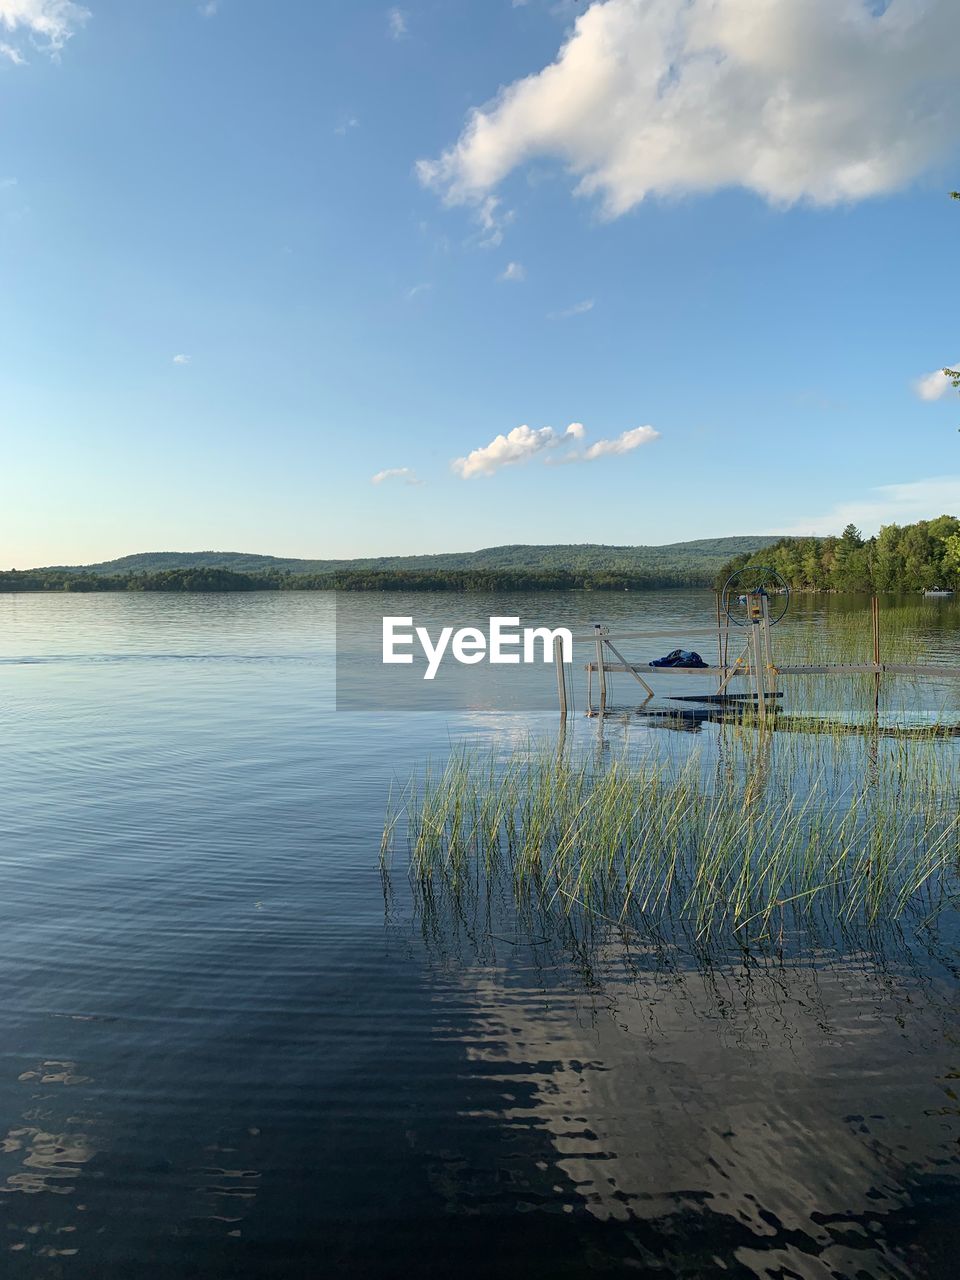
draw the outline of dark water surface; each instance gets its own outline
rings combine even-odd
[[[324,593],[320,594],[0,596],[0,858],[0,1275],[18,1277],[582,1276],[954,1277],[960,1255],[960,934],[951,915],[939,930],[891,930],[843,949],[806,939],[775,953],[708,956],[608,939],[590,958],[522,936],[506,919],[482,937],[453,923],[425,928],[399,872],[385,895],[377,861],[388,787],[465,737],[500,742],[557,732],[553,713],[491,711],[480,695],[473,710],[342,714],[333,710],[334,600]],[[712,624],[712,595],[697,592],[526,600],[544,621],[588,624],[598,606],[612,625],[678,629]],[[918,648],[940,661],[960,660],[956,606],[932,604],[915,625]],[[959,714],[956,689],[938,686],[921,715]],[[841,605],[799,607],[818,636]],[[610,736],[664,732],[611,722]],[[591,742],[596,726],[578,717],[570,732]],[[508,597],[491,600],[489,613],[519,610]],[[444,604],[431,596],[417,606],[440,617]]]

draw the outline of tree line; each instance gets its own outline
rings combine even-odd
[[[414,591],[482,592],[572,590],[622,591],[722,585],[735,570],[751,564],[776,568],[794,590],[826,592],[907,592],[940,587],[960,589],[960,519],[945,515],[929,521],[884,526],[877,536],[865,539],[852,523],[839,537],[786,538],[762,550],[734,557],[715,577],[708,566],[665,569],[613,569],[577,568],[402,569],[376,568],[314,572],[271,570],[240,572],[215,565],[153,571],[100,574],[64,569],[11,570],[0,573],[1,592],[62,591],[220,592],[278,590]]]
[[[541,569],[427,570],[357,570],[314,573],[297,573],[286,571],[239,572],[217,567],[196,567],[147,572],[106,575],[54,569],[0,571],[0,592],[34,592],[51,591],[74,592],[209,592],[311,590],[384,591],[445,591],[461,593],[500,591],[537,591],[581,589],[614,591],[706,586],[711,580],[710,569],[658,571],[613,571]]]
[[[762,551],[736,557],[718,573],[715,585],[719,588],[735,570],[748,566],[768,566],[779,572],[794,591],[857,593],[888,593],[922,591],[937,588],[960,589],[960,518],[944,515],[932,520],[906,525],[891,524],[882,527],[878,535],[865,539],[855,525],[849,524],[839,537],[786,538]]]

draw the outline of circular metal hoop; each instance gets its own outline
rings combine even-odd
[[[730,622],[738,626],[746,626],[759,620],[759,611],[765,598],[768,622],[772,625],[782,620],[788,609],[790,593],[786,580],[774,569],[761,566],[747,566],[731,575],[722,589],[721,598],[722,607]]]

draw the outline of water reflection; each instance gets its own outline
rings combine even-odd
[[[555,1210],[630,1229],[626,1236],[606,1237],[608,1247],[640,1265],[678,1275],[716,1274],[874,1277],[926,1275],[938,1251],[925,1236],[943,1206],[960,1207],[960,1118],[954,1085],[960,1060],[956,1038],[955,937],[921,940],[894,928],[861,950],[840,951],[795,938],[777,952],[695,956],[662,940],[643,943],[610,932],[586,950],[579,940],[530,936],[523,920],[491,916],[484,930],[435,915],[421,917],[422,939],[438,969],[461,984],[473,1017],[458,1033],[467,1068],[496,1097],[468,1112],[478,1124],[497,1126],[505,1142],[500,1167],[518,1204],[549,1202]],[[445,1169],[451,1206],[477,1195],[471,1178],[461,1182]]]
[[[832,900],[758,939],[707,931],[684,911],[609,919],[601,909],[575,910],[551,892],[551,877],[524,884],[515,875],[523,855],[501,861],[489,850],[453,874],[414,878],[384,869],[384,894],[391,937],[417,940],[435,973],[462,989],[469,1020],[437,1025],[437,1037],[459,1044],[472,1092],[466,1115],[500,1135],[500,1191],[479,1181],[475,1164],[444,1163],[437,1179],[453,1211],[489,1212],[506,1198],[518,1209],[560,1213],[578,1225],[576,1238],[589,1256],[666,1274],[878,1278],[949,1274],[937,1223],[960,1207],[958,995],[960,917],[937,888],[903,919],[845,917]],[[840,792],[865,774],[867,788],[891,784],[901,749],[879,736],[827,738],[799,753],[769,733],[718,736],[701,764],[706,777],[749,779],[740,792],[744,817],[788,802],[819,778]],[[926,780],[946,797],[955,794],[955,753],[948,741],[931,745]],[[629,743],[629,725],[609,721],[619,755]],[[598,734],[596,767],[607,768],[606,735]],[[570,747],[561,737],[556,756],[565,760]]]

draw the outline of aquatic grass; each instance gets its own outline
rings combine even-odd
[[[679,919],[701,940],[725,930],[736,936],[763,937],[818,912],[827,923],[872,925],[918,908],[926,918],[956,897],[960,823],[956,744],[929,735],[912,741],[854,738],[839,732],[822,738],[778,737],[773,755],[758,748],[758,735],[730,725],[717,760],[696,753],[682,762],[649,748],[641,756],[627,750],[601,761],[590,753],[556,755],[532,743],[503,757],[497,751],[457,750],[441,765],[412,780],[388,811],[380,857],[387,863],[399,839],[406,838],[410,878],[417,895],[511,899],[515,907],[582,922],[587,916],[622,928]]]

